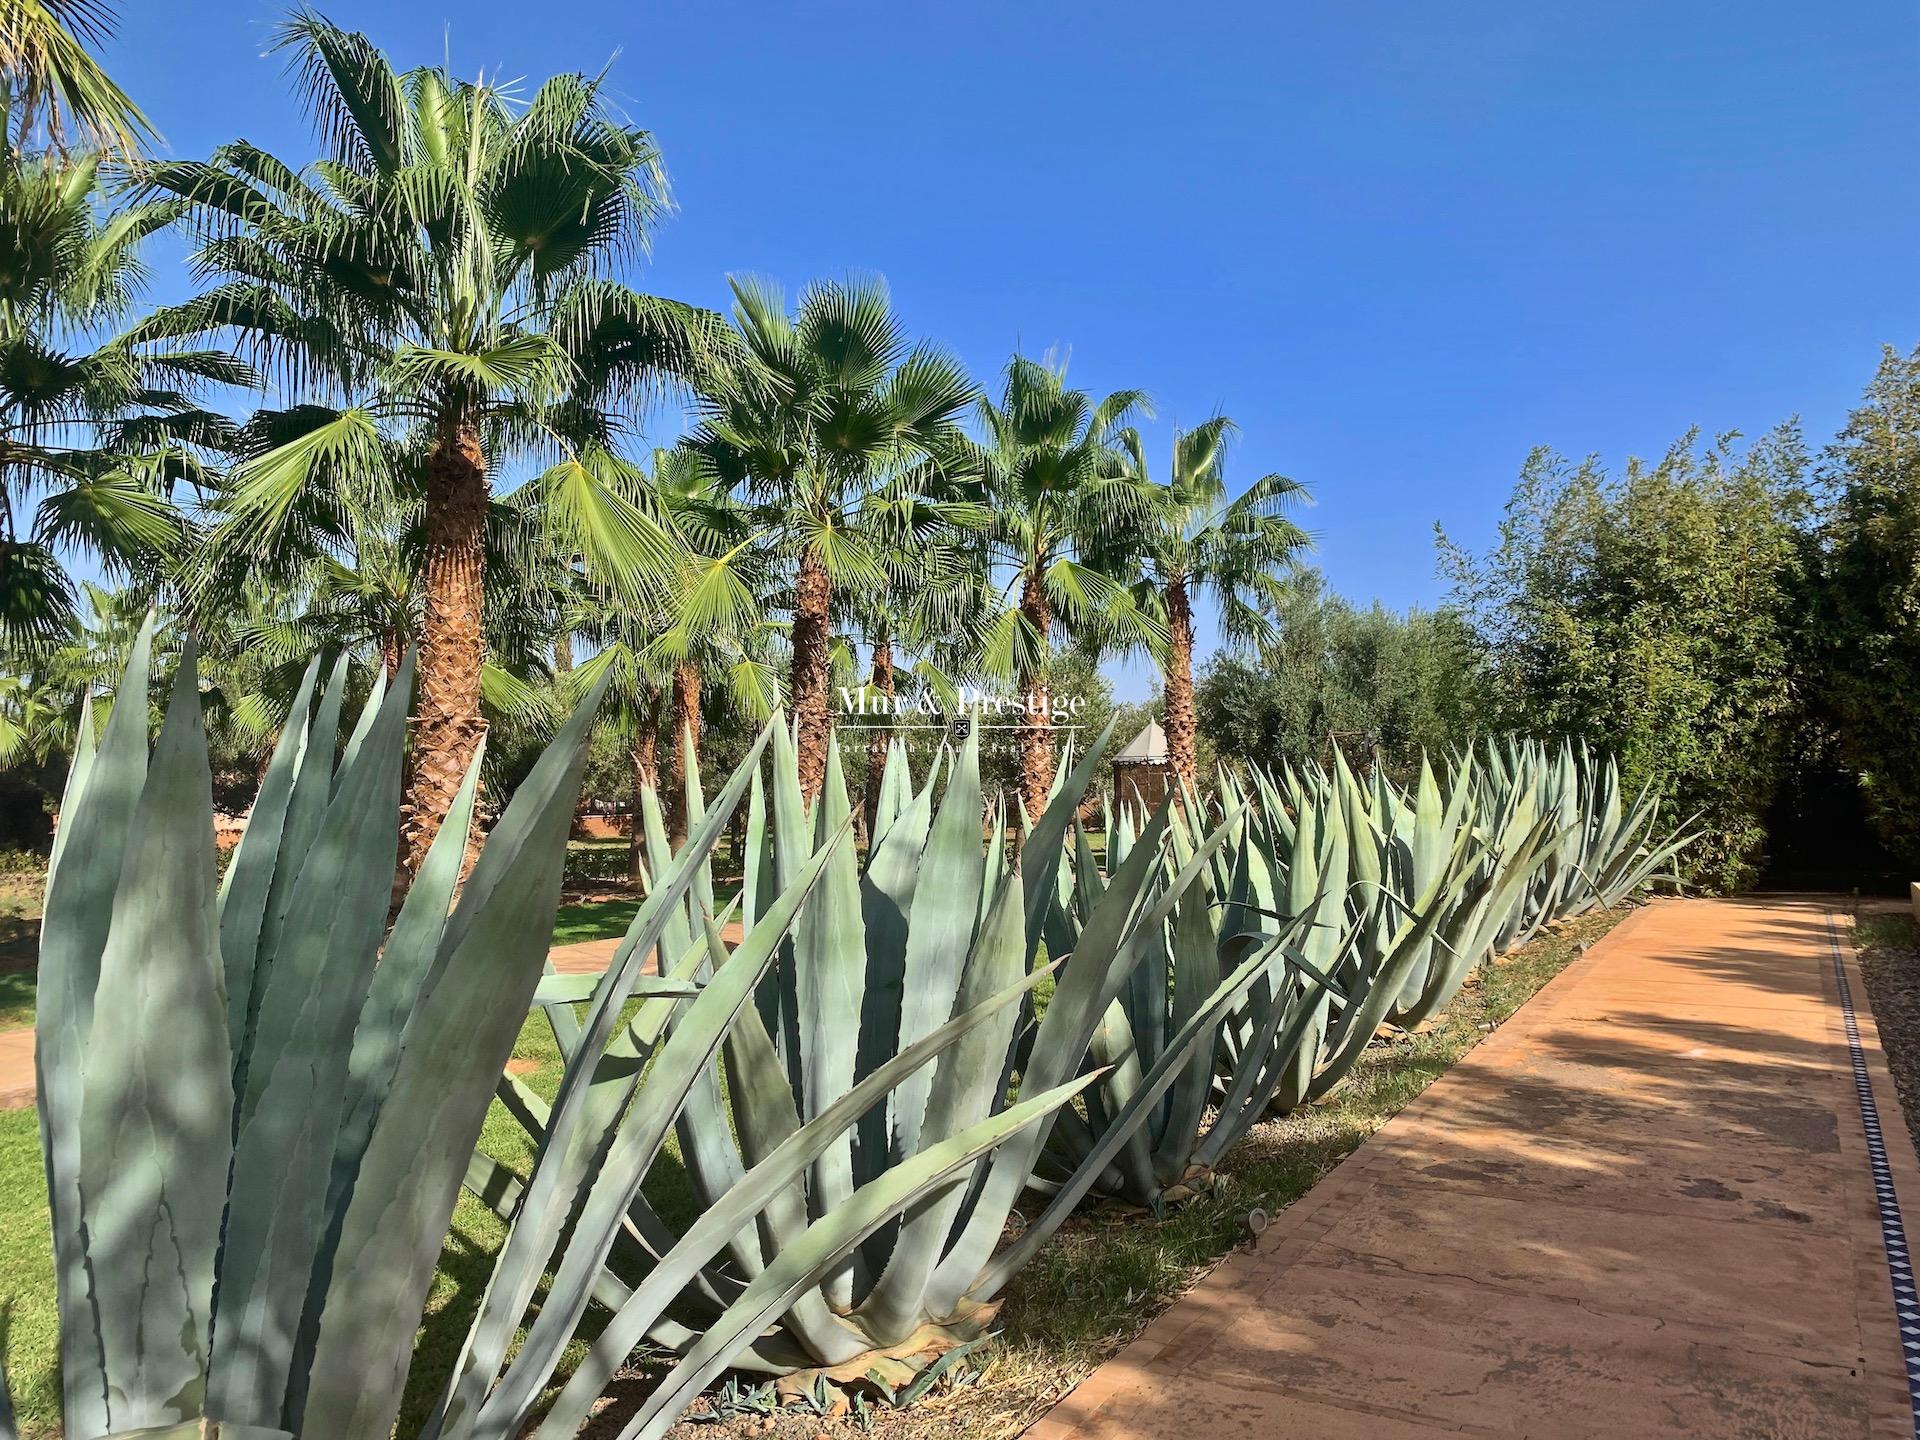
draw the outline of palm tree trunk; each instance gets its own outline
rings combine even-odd
[[[689,765],[698,774],[698,747],[700,738],[702,677],[698,664],[688,659],[677,666],[673,677],[670,715],[672,720],[672,792],[668,799],[671,848],[677,853],[687,839],[690,825],[686,796]]]
[[[645,842],[642,815],[642,793],[649,788],[657,789],[657,728],[653,722],[654,708],[649,704],[633,738],[630,753],[632,791],[630,821],[629,882],[638,888],[645,873]]]
[[[803,798],[811,804],[823,786],[831,734],[828,695],[830,676],[830,617],[831,583],[824,565],[810,549],[802,553],[797,577],[791,640],[790,702],[798,730],[797,757]]]
[[[1038,572],[1027,575],[1022,590],[1021,613],[1038,639],[1037,655],[1025,666],[1019,680],[1023,702],[1020,719],[1019,742],[1022,779],[1022,795],[1029,820],[1036,823],[1045,808],[1054,773],[1053,739],[1045,680],[1046,650],[1050,627],[1050,607]]]
[[[1188,787],[1196,784],[1197,756],[1197,725],[1194,707],[1192,665],[1193,638],[1191,605],[1185,576],[1176,574],[1166,583],[1165,598],[1170,644],[1164,679],[1165,725],[1170,758],[1178,781]]]
[[[488,507],[488,480],[478,427],[468,415],[456,414],[443,423],[427,461],[423,577],[424,609],[414,730],[403,829],[403,855],[409,870],[417,871],[486,732],[478,704],[486,641],[483,628],[485,539]]]
[[[868,760],[863,805],[865,829],[869,845],[873,842],[882,779],[892,732],[890,707],[869,733]],[[889,634],[883,628],[875,634],[873,642],[872,684],[875,689],[890,700],[896,693],[895,671]]]
[[[553,669],[554,673],[558,678],[570,675],[574,667],[573,640],[570,631],[562,630],[555,639]]]

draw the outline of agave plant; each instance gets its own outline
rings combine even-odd
[[[1180,1083],[1098,1179],[1099,1191],[1154,1208],[1198,1184],[1256,1121],[1323,1095],[1352,1069],[1470,877],[1471,841],[1460,835],[1440,850],[1440,863],[1416,875],[1400,863],[1393,837],[1380,832],[1367,812],[1364,791],[1342,765],[1333,774],[1286,775],[1277,783],[1256,775],[1257,803],[1229,779],[1221,788],[1228,844],[1190,884],[1154,952],[1107,1015],[1088,1059],[1111,1069],[1088,1093],[1087,1117],[1064,1116],[1051,1133],[1056,1157],[1076,1164],[1115,1121],[1139,1066],[1159,1054],[1197,996],[1253,957],[1253,975],[1235,988],[1233,1005],[1191,1057]],[[1076,849],[1078,895],[1097,895],[1103,883],[1085,841]],[[1125,812],[1108,817],[1110,860],[1129,854],[1133,828]],[[1187,796],[1186,814],[1199,814],[1197,798]]]
[[[514,1220],[446,1400],[426,1433],[517,1435],[559,1356],[545,1347],[594,1295],[624,1316],[659,1314],[757,1214],[778,1213],[797,1176],[894,1086],[1010,1015],[1034,982],[1004,940],[955,1011],[807,1119],[775,1134],[682,1238],[635,1222],[638,1186],[689,1098],[707,1104],[715,1054],[781,947],[803,902],[845,848],[846,825],[821,840],[736,952],[726,952],[710,914],[667,977],[645,976],[641,962],[679,920],[751,766],[662,875],[613,966],[590,984],[542,974],[595,693],[562,730],[496,825],[455,903],[480,761],[389,930],[385,922],[398,839],[411,658],[374,694],[335,760],[348,669],[342,660],[314,704],[319,665],[309,667],[232,867],[216,889],[210,778],[190,643],[149,764],[143,706],[117,705],[97,750],[80,750],[49,879],[40,1015],[41,1103],[58,1264],[65,1422],[69,1432],[384,1440],[392,1433],[424,1302],[461,1182],[510,1190]],[[664,1430],[691,1396],[869,1233],[1070,1098],[1085,1081],[1072,1077],[984,1117],[941,1121],[910,1161],[857,1193],[745,1283],[737,1283],[634,1425]],[[516,1033],[533,1005],[566,1015],[569,1063],[529,1178],[478,1171],[473,1146]],[[528,1344],[496,1384],[501,1353],[551,1261],[553,1280]],[[605,1268],[617,1240],[654,1262],[639,1284],[625,1288]],[[145,693],[152,625],[135,646],[121,693]]]
[[[1327,981],[1307,957],[1301,940],[1312,923],[1311,907],[1281,923],[1226,900],[1234,874],[1244,879],[1246,815],[1230,800],[1223,825],[1229,844],[1213,865],[1193,870],[1169,917],[1104,1014],[1089,1049],[1088,1064],[1107,1069],[1103,1080],[1088,1090],[1084,1115],[1069,1110],[1056,1121],[1034,1185],[1070,1194],[1075,1174],[1090,1176],[1094,1192],[1158,1209],[1165,1197],[1177,1198],[1211,1166],[1202,1149],[1223,1153],[1261,1114],[1285,1072],[1284,1057],[1299,1045]],[[1057,912],[1057,943],[1076,944],[1082,915],[1104,894],[1106,884],[1084,831],[1077,826],[1071,901]],[[1183,1051],[1172,1087],[1145,1106],[1144,1123],[1136,1118],[1136,1097],[1170,1051]],[[1172,846],[1160,865],[1171,876],[1193,853],[1190,806],[1172,817]],[[1108,862],[1121,866],[1138,842],[1131,816],[1107,815]],[[1265,1043],[1247,1035],[1228,1085],[1216,1085],[1215,1064],[1248,1016]],[[1229,975],[1228,1006],[1208,1007],[1208,1001]],[[1180,1045],[1204,1008],[1209,1016],[1192,1045]],[[1102,1168],[1089,1169],[1096,1155],[1105,1157]],[[1202,1126],[1211,1105],[1212,1123]]]
[[[556,1034],[570,1060],[553,1104],[508,1085],[511,1108],[540,1140],[539,1158],[524,1184],[478,1155],[469,1183],[514,1220],[456,1371],[426,1434],[446,1437],[520,1435],[591,1302],[612,1315],[545,1417],[540,1434],[571,1435],[630,1352],[647,1338],[683,1357],[629,1421],[623,1435],[658,1435],[722,1368],[790,1369],[805,1363],[802,1354],[765,1335],[771,1321],[796,1334],[852,1333],[817,1297],[876,1230],[917,1225],[928,1198],[948,1194],[980,1158],[1062,1105],[1086,1082],[1072,1076],[1003,1107],[984,1101],[1001,1072],[982,1058],[1004,1051],[1022,999],[1045,974],[1024,967],[1024,917],[1017,877],[1001,882],[977,942],[970,935],[977,895],[968,896],[968,962],[946,1009],[871,1067],[840,1073],[801,1113],[754,999],[783,955],[814,954],[853,859],[847,808],[821,807],[816,838],[764,894],[742,943],[729,953],[713,905],[710,854],[745,789],[758,787],[764,736],[709,811],[690,772],[687,805],[694,832],[679,854],[668,855],[657,799],[642,796],[655,883],[604,977],[596,983],[585,1021],[554,1011]],[[917,1094],[924,1110],[918,1144],[898,1163],[836,1193],[834,1203],[809,1209],[801,1198],[815,1172],[850,1154],[855,1122],[888,1101]],[[649,1207],[641,1187],[677,1122],[682,1157],[702,1203],[697,1220],[678,1236]],[[668,967],[663,1005],[644,1004],[620,1034],[616,1019],[652,955]],[[776,765],[797,804],[798,768],[785,730],[775,724]],[[553,1277],[519,1348],[506,1358],[530,1303],[549,1268]],[[853,1047],[858,1032],[844,1012],[828,1037]],[[689,1329],[668,1312],[689,1306],[702,1323]],[[698,997],[678,1009],[678,983],[696,983]],[[544,992],[558,1004],[572,997],[564,982]],[[770,1252],[761,1250],[757,1234],[778,1237]],[[726,1098],[716,1061],[724,1053]]]
[[[1449,796],[1443,802],[1432,767],[1425,759],[1412,796],[1402,795],[1383,780],[1378,783],[1381,810],[1390,818],[1399,870],[1419,879],[1433,868],[1439,848],[1465,832],[1477,833],[1485,843],[1465,893],[1454,904],[1408,974],[1388,1014],[1393,1023],[1410,1030],[1439,1015],[1455,997],[1474,968],[1495,948],[1496,939],[1553,851],[1555,815],[1539,816],[1525,791],[1488,792],[1478,785],[1470,753],[1454,769]]]
[[[83,724],[48,880],[37,1026],[38,1094],[53,1222],[66,1433],[98,1436],[213,1423],[235,1435],[386,1436],[394,1423],[412,1342],[454,1201],[497,1074],[529,1009],[551,927],[591,705],[573,718],[512,800],[453,906],[472,811],[477,768],[389,930],[412,661],[373,696],[335,759],[348,668],[335,664],[316,706],[319,663],[310,666],[226,880],[216,883],[210,778],[193,645],[187,642],[151,758],[144,705],[116,704],[96,750]],[[142,696],[149,682],[151,621],[135,643],[119,693]]]
[[[1486,745],[1486,760],[1479,770],[1486,805],[1530,804],[1557,821],[1558,839],[1544,857],[1540,871],[1503,925],[1497,942],[1501,950],[1531,939],[1543,926],[1599,906],[1612,906],[1644,886],[1694,838],[1685,826],[1662,833],[1660,796],[1649,781],[1630,805],[1624,803],[1617,765],[1612,756],[1596,757],[1587,746],[1563,742],[1556,751],[1537,741],[1511,739]]]
[[[583,1210],[549,1296],[489,1401],[479,1398],[525,1303],[526,1291],[508,1297],[473,1375],[449,1397],[445,1435],[509,1436],[531,1413],[540,1385],[593,1299],[613,1311],[542,1424],[541,1435],[571,1434],[613,1372],[643,1339],[685,1358],[623,1435],[654,1436],[721,1365],[783,1376],[803,1371],[907,1387],[930,1359],[981,1334],[1001,1290],[1111,1160],[1111,1147],[1063,1177],[1049,1206],[1010,1249],[994,1253],[1066,1097],[1105,1077],[1083,1061],[1100,1019],[1225,834],[1188,845],[1181,865],[1163,866],[1167,817],[1152,823],[1087,914],[1071,958],[1039,963],[1065,835],[1098,749],[1060,783],[1011,870],[997,843],[985,843],[977,734],[939,757],[916,789],[899,745],[889,753],[866,867],[841,841],[852,813],[836,751],[812,810],[802,800],[796,751],[784,729],[772,733],[768,782],[752,757],[711,812],[691,786],[685,802],[710,833],[750,772],[741,943],[730,957],[719,941],[703,841],[669,857],[655,797],[641,797],[655,887],[623,953],[690,977],[751,975],[756,990],[725,1037],[721,1065],[691,1080],[677,1141],[702,1217],[678,1238],[644,1205],[635,1164],[604,1208]],[[1128,1122],[1141,1125],[1266,958],[1262,956],[1182,1006],[1184,1021],[1138,1086]],[[741,1326],[733,1314],[805,1255],[805,1282]],[[521,1095],[515,1110],[553,1151],[556,1133],[537,1102]],[[1024,997],[1048,975],[1056,986],[1038,1023]],[[779,901],[804,879],[814,885],[795,915]],[[743,1183],[772,1174],[750,1191],[754,1208],[742,1208]],[[667,1312],[674,1302],[701,1321],[689,1326]],[[940,1157],[964,1152],[973,1157],[957,1171]]]

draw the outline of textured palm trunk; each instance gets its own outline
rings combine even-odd
[[[632,803],[630,813],[629,882],[637,888],[645,874],[644,857],[645,852],[644,829],[641,816],[642,792],[648,789],[657,789],[657,734],[653,719],[653,707],[649,704],[632,742],[630,753],[632,792]]]
[[[384,672],[390,679],[396,674],[405,654],[406,638],[399,630],[395,629],[387,632],[381,639],[381,660]]]
[[[874,721],[869,736],[868,760],[863,805],[865,831],[870,845],[873,839],[882,779],[892,732],[890,708]],[[896,693],[895,671],[889,635],[883,630],[876,634],[873,644],[872,687],[890,701]]]
[[[469,417],[457,416],[443,424],[427,461],[423,577],[424,609],[416,707],[403,828],[403,857],[408,869],[417,871],[486,732],[479,705],[484,653],[484,555],[488,500],[487,473],[477,425]]]
[[[1036,654],[1018,678],[1023,702],[1018,733],[1022,780],[1022,796],[1029,819],[1037,822],[1046,805],[1054,774],[1054,747],[1045,678],[1045,669],[1051,617],[1048,600],[1038,574],[1029,574],[1022,587],[1021,612],[1037,638]]]
[[[1178,780],[1189,787],[1196,784],[1197,756],[1197,728],[1193,695],[1192,660],[1193,639],[1191,606],[1185,576],[1176,574],[1166,585],[1165,598],[1170,643],[1164,683],[1165,725],[1170,759]]]
[[[701,719],[702,676],[697,664],[690,660],[679,663],[674,673],[670,714],[673,730],[671,741],[671,794],[668,798],[671,848],[677,852],[686,840],[690,826],[686,797],[689,766],[697,774]]]
[[[555,640],[553,670],[556,677],[563,677],[571,674],[574,667],[573,644],[571,631],[562,630]]]
[[[798,732],[797,751],[799,774],[804,799],[811,804],[823,786],[831,734],[828,695],[830,676],[830,615],[831,585],[825,567],[811,551],[803,553],[797,577],[791,640],[790,702]]]

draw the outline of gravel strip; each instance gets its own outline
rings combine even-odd
[[[1865,910],[1856,917],[1854,938],[1880,1038],[1901,1102],[1907,1125],[1916,1147],[1920,1147],[1920,927],[1910,915],[1889,910]]]

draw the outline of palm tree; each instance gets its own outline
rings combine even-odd
[[[5,263],[0,265],[0,648],[16,652],[55,643],[75,624],[75,593],[58,557],[60,550],[87,556],[111,577],[154,588],[180,548],[185,528],[172,496],[178,482],[204,482],[201,456],[231,440],[232,425],[196,403],[195,394],[209,383],[245,383],[252,374],[227,354],[144,343],[114,330],[135,304],[144,274],[138,253],[143,240],[175,218],[174,207],[144,203],[111,215],[104,209],[98,156],[22,155],[11,150],[0,156],[0,228],[8,236]]]
[[[126,588],[114,589],[82,581],[73,624],[60,643],[17,657],[19,663],[0,677],[0,769],[71,753],[77,723],[86,696],[111,696],[136,636],[149,610],[145,598]]]
[[[627,745],[634,805],[628,878],[638,885],[644,873],[644,837],[639,823],[641,791],[650,789],[668,797],[673,846],[684,841],[687,823],[683,800],[674,800],[671,792],[684,793],[687,767],[695,766],[707,681],[714,680],[726,703],[755,724],[763,724],[781,704],[778,674],[758,647],[766,640],[765,627],[738,645],[716,637],[690,653],[673,649],[679,642],[661,616],[637,611],[603,591],[568,613],[568,624],[593,651],[558,681],[561,694],[571,701],[586,693],[603,675],[611,677],[598,722]],[[669,702],[684,722],[677,732],[671,753],[676,777],[663,786],[659,770],[658,741],[662,722],[672,714]]]
[[[1058,638],[1095,647],[1155,646],[1165,639],[1165,629],[1128,589],[1135,573],[1125,558],[1124,542],[1152,511],[1153,488],[1123,462],[1122,446],[1129,418],[1147,408],[1141,391],[1119,391],[1095,403],[1087,393],[1065,387],[1064,370],[1017,356],[1007,366],[1001,402],[980,401],[979,414],[987,438],[976,454],[990,516],[985,533],[987,561],[1001,590],[998,611],[985,625],[979,654],[984,671],[1015,682],[1023,706],[1019,717],[1022,798],[1031,817],[1043,811],[1054,773],[1053,729],[1046,677],[1050,650]]]
[[[1223,470],[1227,443],[1236,427],[1229,417],[1217,416],[1194,429],[1174,434],[1170,477],[1156,491],[1149,523],[1125,545],[1139,563],[1168,633],[1163,660],[1165,728],[1171,762],[1180,780],[1189,787],[1196,783],[1197,751],[1193,683],[1193,600],[1197,594],[1210,594],[1219,608],[1222,638],[1230,645],[1266,642],[1273,632],[1269,615],[1284,595],[1284,577],[1297,569],[1299,556],[1311,547],[1311,537],[1283,513],[1309,496],[1303,486],[1281,474],[1266,474],[1229,502]],[[1133,475],[1146,480],[1148,467],[1136,433],[1124,441]]]
[[[782,684],[769,662],[773,636],[767,615],[774,578],[774,552],[750,511],[688,445],[656,451],[651,493],[664,521],[671,524],[688,549],[686,580],[670,593],[649,653],[660,667],[671,667],[667,713],[670,753],[669,779],[665,789],[670,843],[675,850],[687,837],[690,819],[685,802],[689,770],[697,772],[704,700],[710,682],[718,685],[732,708],[758,724],[781,704]]]
[[[104,152],[135,153],[144,141],[156,138],[148,120],[86,49],[110,38],[116,18],[112,7],[99,0],[0,0],[0,72],[5,78],[8,137],[16,154],[36,147],[36,142],[64,157],[70,129],[87,145]]]
[[[671,845],[684,841],[688,821],[684,801],[688,771],[697,768],[702,722],[712,695],[759,725],[782,703],[779,671],[769,658],[774,627],[767,621],[770,548],[744,508],[685,445],[655,452],[651,477],[627,460],[603,453],[594,457],[606,489],[657,518],[685,546],[678,583],[649,592],[639,601],[578,573],[572,594],[557,612],[558,629],[585,642],[591,653],[558,678],[563,696],[583,695],[603,674],[611,677],[601,723],[627,744],[637,817],[640,792],[651,787],[665,798]],[[670,736],[671,778],[661,783],[658,747],[663,720]],[[635,824],[630,855],[630,877],[637,882],[642,872],[643,838]]]
[[[951,704],[968,664],[977,658],[967,630],[969,620],[984,613],[980,602],[986,578],[979,568],[979,546],[951,543],[938,536],[925,546],[921,561],[880,590],[859,594],[847,609],[847,621],[863,640],[870,656],[866,688],[871,709],[863,722],[867,737],[867,760],[862,809],[865,835],[873,836],[885,763],[895,729],[889,703],[898,695],[903,675]],[[957,499],[937,502],[963,542],[983,523],[984,508]]]
[[[824,780],[830,732],[829,695],[832,659],[832,618],[837,597],[877,592],[924,558],[924,544],[954,518],[918,486],[935,468],[926,463],[962,450],[957,418],[977,393],[959,362],[928,343],[910,344],[879,280],[858,278],[810,285],[790,317],[779,289],[761,281],[736,279],[734,317],[746,355],[707,396],[693,446],[721,483],[738,489],[756,505],[755,522],[769,533],[792,578],[790,698],[796,724],[803,793],[812,800]]]
[[[422,631],[425,607],[421,589],[424,502],[418,487],[403,482],[418,465],[398,446],[388,446],[372,472],[384,479],[357,492],[343,486],[323,505],[294,507],[257,560],[231,546],[198,547],[182,570],[180,587],[207,642],[202,661],[221,692],[213,698],[238,741],[252,736],[271,742],[308,660],[319,652],[350,652],[373,671],[392,674]],[[557,630],[586,581],[580,534],[597,528],[574,509],[585,495],[622,507],[629,503],[604,457],[591,453],[585,460],[572,456],[489,503],[485,559],[485,655],[480,678],[480,710],[489,729],[504,723],[516,731],[544,735],[555,718],[548,675]],[[242,465],[296,431],[302,416],[260,410],[242,430],[236,448]],[[482,775],[489,788],[509,779],[513,745],[493,744]],[[210,509],[222,515],[227,498],[216,496]]]
[[[608,443],[633,406],[697,367],[717,317],[635,293],[611,278],[665,205],[664,176],[651,135],[608,116],[598,79],[566,74],[546,81],[522,107],[492,81],[458,81],[442,66],[397,73],[368,39],[302,10],[277,35],[328,154],[300,171],[242,141],[221,148],[210,161],[146,165],[148,191],[185,200],[201,242],[196,264],[219,282],[205,294],[153,317],[148,335],[230,334],[283,385],[329,401],[306,405],[298,435],[240,467],[214,543],[246,553],[264,552],[296,511],[323,511],[376,484],[414,487],[422,505],[422,634],[405,846],[410,862],[422,857],[480,741],[490,475],[515,455]],[[645,515],[592,490],[591,470],[578,469],[574,511],[595,528],[579,547],[632,585],[676,570],[675,545]],[[385,467],[395,449],[418,462],[396,478]]]

